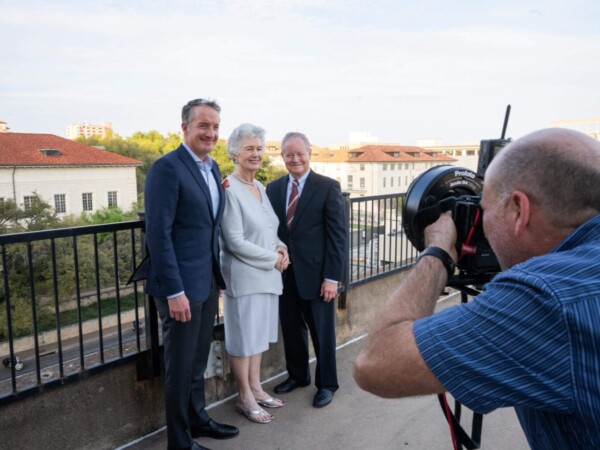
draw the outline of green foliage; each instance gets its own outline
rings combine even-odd
[[[210,154],[210,157],[217,162],[220,171],[223,179],[227,176],[232,173],[234,169],[234,165],[231,159],[226,150],[226,141],[222,140],[219,140]]]
[[[10,232],[11,228],[15,228],[14,227],[17,221],[21,216],[23,212],[18,206],[14,200],[10,199],[6,199],[0,203],[0,234],[4,234]]]
[[[270,182],[286,174],[288,172],[282,168],[277,166],[273,166],[269,157],[265,155],[263,158],[263,163],[261,167],[258,171],[256,175],[256,179],[257,179],[266,186]]]
[[[19,300],[11,303],[12,335],[13,339],[33,334],[33,325],[31,305],[23,300]],[[79,312],[80,312],[82,321],[98,319],[98,305],[96,301],[85,306],[81,306],[80,311],[77,308],[66,309],[59,312],[59,323],[61,327],[77,324],[79,320]],[[37,323],[38,333],[56,330],[56,314],[53,306],[37,307]],[[118,306],[116,297],[110,297],[101,299],[101,309],[103,317],[112,315],[117,313]],[[120,298],[120,311],[128,311],[135,308],[135,295],[133,292]],[[8,329],[6,317],[6,311],[4,308],[0,313],[0,341],[6,341],[8,338]],[[138,296],[138,306],[141,306],[140,301],[140,296]]]
[[[32,312],[30,303],[26,300],[17,298],[11,301],[11,308],[12,336],[15,338],[28,335],[32,333],[33,327]],[[8,323],[6,315],[6,309],[4,306],[0,312],[0,341],[4,341],[8,339]]]
[[[80,219],[83,225],[87,225],[100,224],[113,223],[122,221],[122,217],[123,211],[118,207],[104,207],[89,214],[87,213],[82,213]]]
[[[60,228],[60,220],[56,215],[53,208],[36,193],[34,191],[33,199],[28,209],[21,208],[12,200],[5,200],[0,203],[0,234],[32,231],[36,231],[53,228]]]

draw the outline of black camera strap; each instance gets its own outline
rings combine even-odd
[[[439,394],[438,397],[440,403],[451,430],[454,447],[456,449],[462,450],[463,446],[468,450],[480,449],[481,439],[481,435],[483,416],[483,414],[473,412],[471,436],[469,436],[460,423],[460,419],[462,407],[461,403],[455,401],[455,409],[453,414],[450,410],[445,394]]]

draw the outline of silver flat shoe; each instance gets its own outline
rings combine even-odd
[[[261,399],[256,399],[256,402],[261,406],[271,408],[279,408],[285,406],[285,402],[279,399],[278,399],[270,397],[269,398],[260,400]]]

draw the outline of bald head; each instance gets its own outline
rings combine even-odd
[[[486,174],[486,184],[493,184],[501,199],[506,199],[516,190],[526,193],[532,202],[541,209],[553,226],[561,228],[575,227],[600,213],[600,143],[585,134],[571,130],[558,128],[551,128],[534,132],[523,137],[508,145],[491,163]]]

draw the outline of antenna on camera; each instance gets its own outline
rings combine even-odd
[[[483,179],[486,170],[492,160],[512,139],[505,139],[506,131],[511,108],[509,103],[506,110],[502,132],[501,138],[497,139],[482,140],[480,144],[480,150],[478,162],[477,175]]]
[[[507,105],[503,127],[501,137],[501,139],[505,139],[505,135],[507,127],[509,117],[511,108],[511,104]]]

